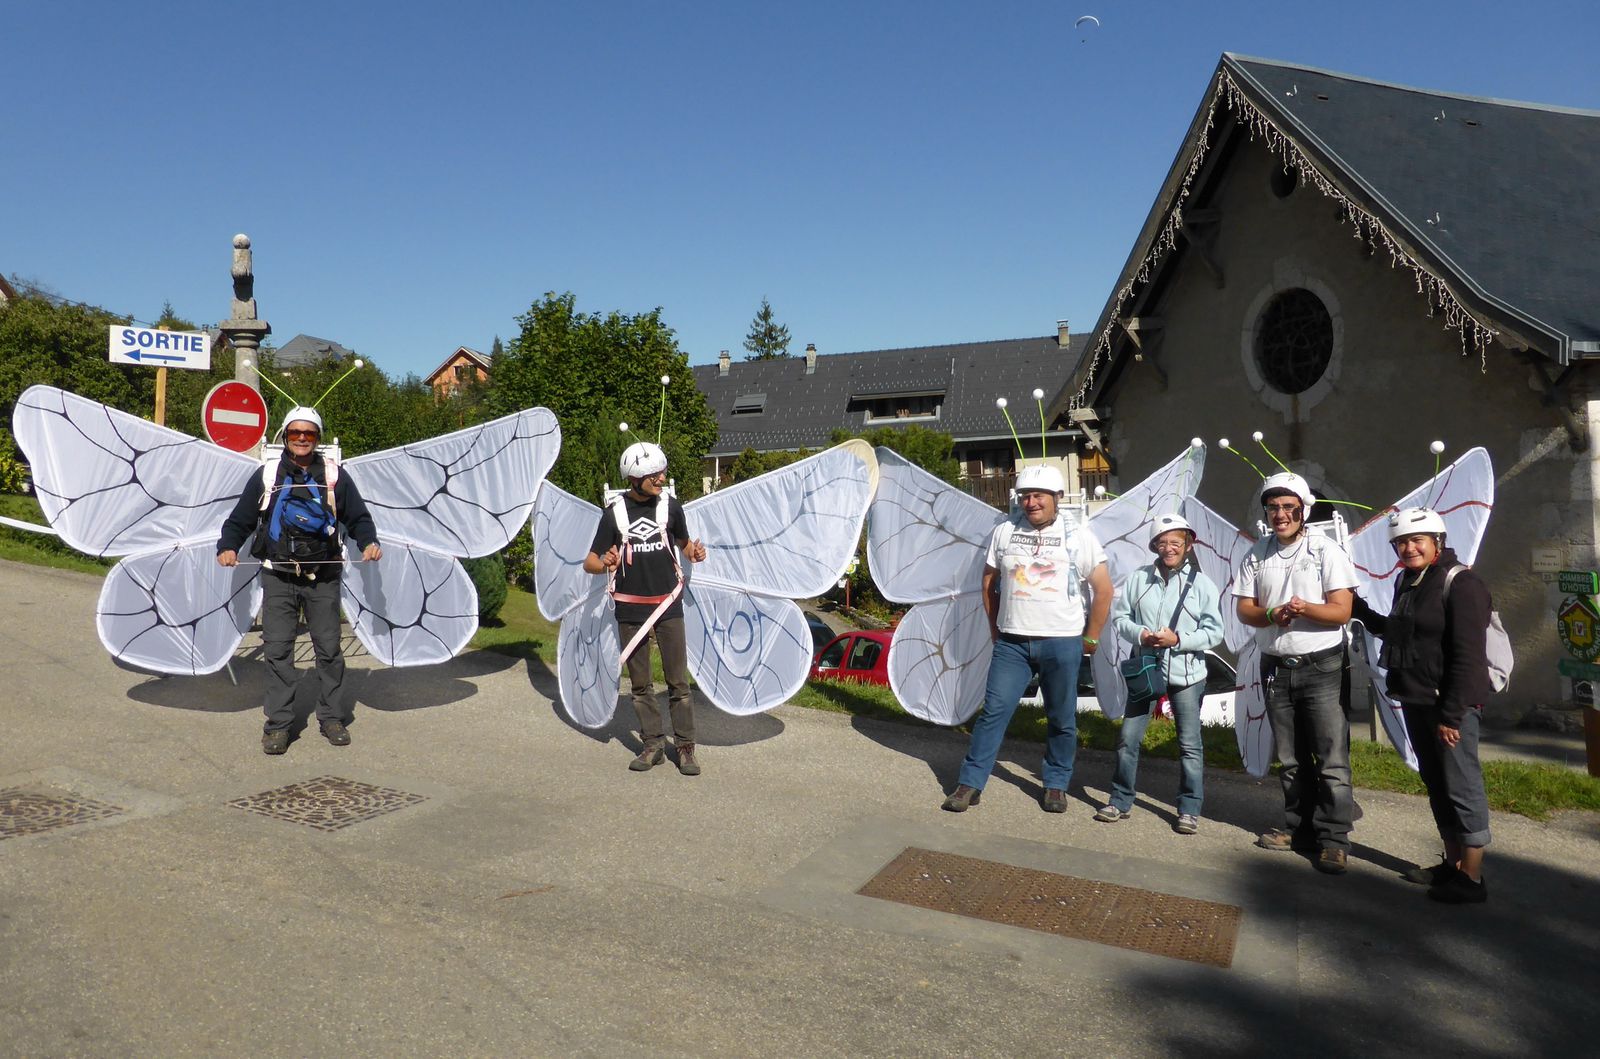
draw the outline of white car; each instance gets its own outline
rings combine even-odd
[[[1215,651],[1206,651],[1207,674],[1206,685],[1201,706],[1201,723],[1232,726],[1234,717],[1234,701],[1238,685],[1234,666]],[[1077,708],[1079,712],[1101,712],[1096,696],[1096,690],[1090,656],[1085,655],[1079,668]],[[1043,707],[1042,695],[1036,683],[1030,683],[1022,700],[1022,704]],[[1164,699],[1159,710],[1166,712]]]

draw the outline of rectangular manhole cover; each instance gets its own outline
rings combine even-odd
[[[1230,967],[1243,910],[1237,907],[920,848],[907,848],[857,891],[861,895],[1087,941],[1226,968]]]
[[[325,776],[228,801],[229,806],[326,831],[338,830],[425,801],[421,795],[331,776]]]
[[[125,811],[120,807],[75,795],[54,793],[28,788],[9,788],[0,790],[0,840],[36,834],[119,815]]]

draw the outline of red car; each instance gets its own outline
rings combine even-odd
[[[861,682],[887,686],[889,682],[887,664],[893,631],[854,631],[836,636],[817,653],[810,674],[810,678]]]

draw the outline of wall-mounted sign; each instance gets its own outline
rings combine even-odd
[[[1575,658],[1590,663],[1600,656],[1600,632],[1596,628],[1600,621],[1600,614],[1587,596],[1567,596],[1558,609],[1558,634],[1568,653]]]
[[[1563,676],[1586,681],[1600,681],[1600,664],[1585,662],[1569,658],[1558,659],[1558,670]]]
[[[1561,570],[1558,576],[1558,587],[1561,592],[1570,594],[1592,596],[1600,593],[1600,575],[1593,571],[1581,571]]]

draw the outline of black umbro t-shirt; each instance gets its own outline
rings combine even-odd
[[[678,541],[688,539],[688,530],[682,505],[674,498],[668,498],[667,539],[665,543],[656,520],[658,501],[654,498],[641,502],[624,493],[631,561],[610,506],[604,508],[592,548],[594,555],[601,556],[616,545],[625,562],[618,570],[615,587],[617,592],[641,596],[656,596],[670,593],[678,582],[672,552]],[[648,619],[656,605],[618,602],[614,605],[618,622],[638,624]],[[683,616],[681,595],[662,615],[660,621]]]

